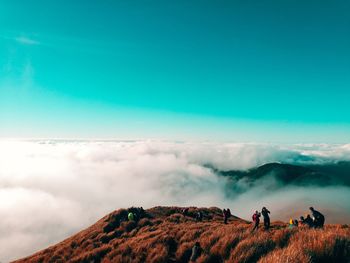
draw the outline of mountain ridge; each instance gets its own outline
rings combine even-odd
[[[250,184],[267,176],[272,176],[283,185],[289,185],[306,186],[310,185],[315,186],[342,185],[350,186],[350,162],[344,162],[340,162],[318,165],[298,165],[294,164],[273,162],[264,164],[260,166],[246,170],[228,170],[224,171],[213,167],[210,167],[215,173],[228,179],[229,183],[236,183],[241,180],[244,180]]]
[[[273,222],[270,231],[259,230],[252,233],[251,223],[234,216],[230,218],[228,224],[223,223],[221,209],[215,207],[207,208],[187,207],[186,214],[183,213],[185,207],[165,207],[159,206],[145,210],[144,216],[137,221],[120,221],[112,227],[106,227],[114,223],[116,218],[120,219],[129,210],[123,209],[117,210],[105,216],[89,227],[55,245],[51,246],[28,257],[14,261],[18,263],[27,262],[92,262],[96,263],[125,262],[189,262],[194,242],[199,242],[202,252],[196,262],[284,262],[286,257],[292,258],[292,262],[348,262],[350,258],[350,229],[348,225],[326,225],[325,230],[318,230],[302,227],[290,229],[282,222]],[[193,216],[199,211],[203,213],[203,221],[197,221]]]

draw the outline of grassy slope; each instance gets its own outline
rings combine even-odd
[[[276,222],[272,224],[272,228],[268,233],[262,230],[252,233],[250,223],[232,216],[228,225],[222,224],[221,210],[217,208],[201,208],[204,215],[204,222],[196,222],[192,217],[184,217],[180,212],[182,208],[172,207],[156,207],[146,211],[150,218],[143,218],[136,224],[132,222],[123,222],[119,226],[114,223],[125,210],[118,210],[104,217],[95,224],[58,244],[16,262],[146,262],[188,262],[192,247],[196,241],[200,242],[203,252],[197,262],[314,262],[350,262],[350,230],[349,226],[333,225],[327,225],[324,230],[317,230],[300,227],[296,229],[287,229],[284,223]],[[190,208],[189,213],[194,213],[197,208]]]

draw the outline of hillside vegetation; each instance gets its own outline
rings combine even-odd
[[[301,227],[290,229],[282,222],[273,222],[270,231],[265,231],[261,228],[255,232],[251,232],[252,226],[249,222],[235,217],[231,217],[228,224],[223,224],[222,211],[217,208],[189,208],[188,217],[181,214],[182,208],[176,207],[156,207],[146,211],[145,217],[136,222],[125,221],[120,222],[127,212],[123,208],[106,216],[90,227],[65,240],[58,244],[16,262],[123,262],[189,262],[193,245],[198,241],[203,251],[196,262],[286,262],[350,262],[350,228],[346,225],[326,225],[324,229],[309,229],[305,227]],[[203,212],[203,222],[197,222],[194,218],[194,213],[199,210]]]

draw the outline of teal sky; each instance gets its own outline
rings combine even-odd
[[[350,128],[350,2],[346,0],[322,1],[300,1],[296,0],[256,1],[181,1],[53,0],[2,0],[0,4],[0,138],[122,138],[199,139],[243,141],[300,142],[349,142]]]

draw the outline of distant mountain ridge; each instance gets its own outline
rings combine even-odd
[[[219,169],[211,168],[220,176],[226,177],[230,185],[233,184],[244,181],[247,186],[252,185],[259,180],[269,177],[274,177],[279,182],[281,187],[287,185],[310,186],[324,186],[337,185],[350,186],[350,162],[341,162],[333,163],[322,165],[298,165],[282,163],[268,163],[245,171],[237,170],[220,171]]]

